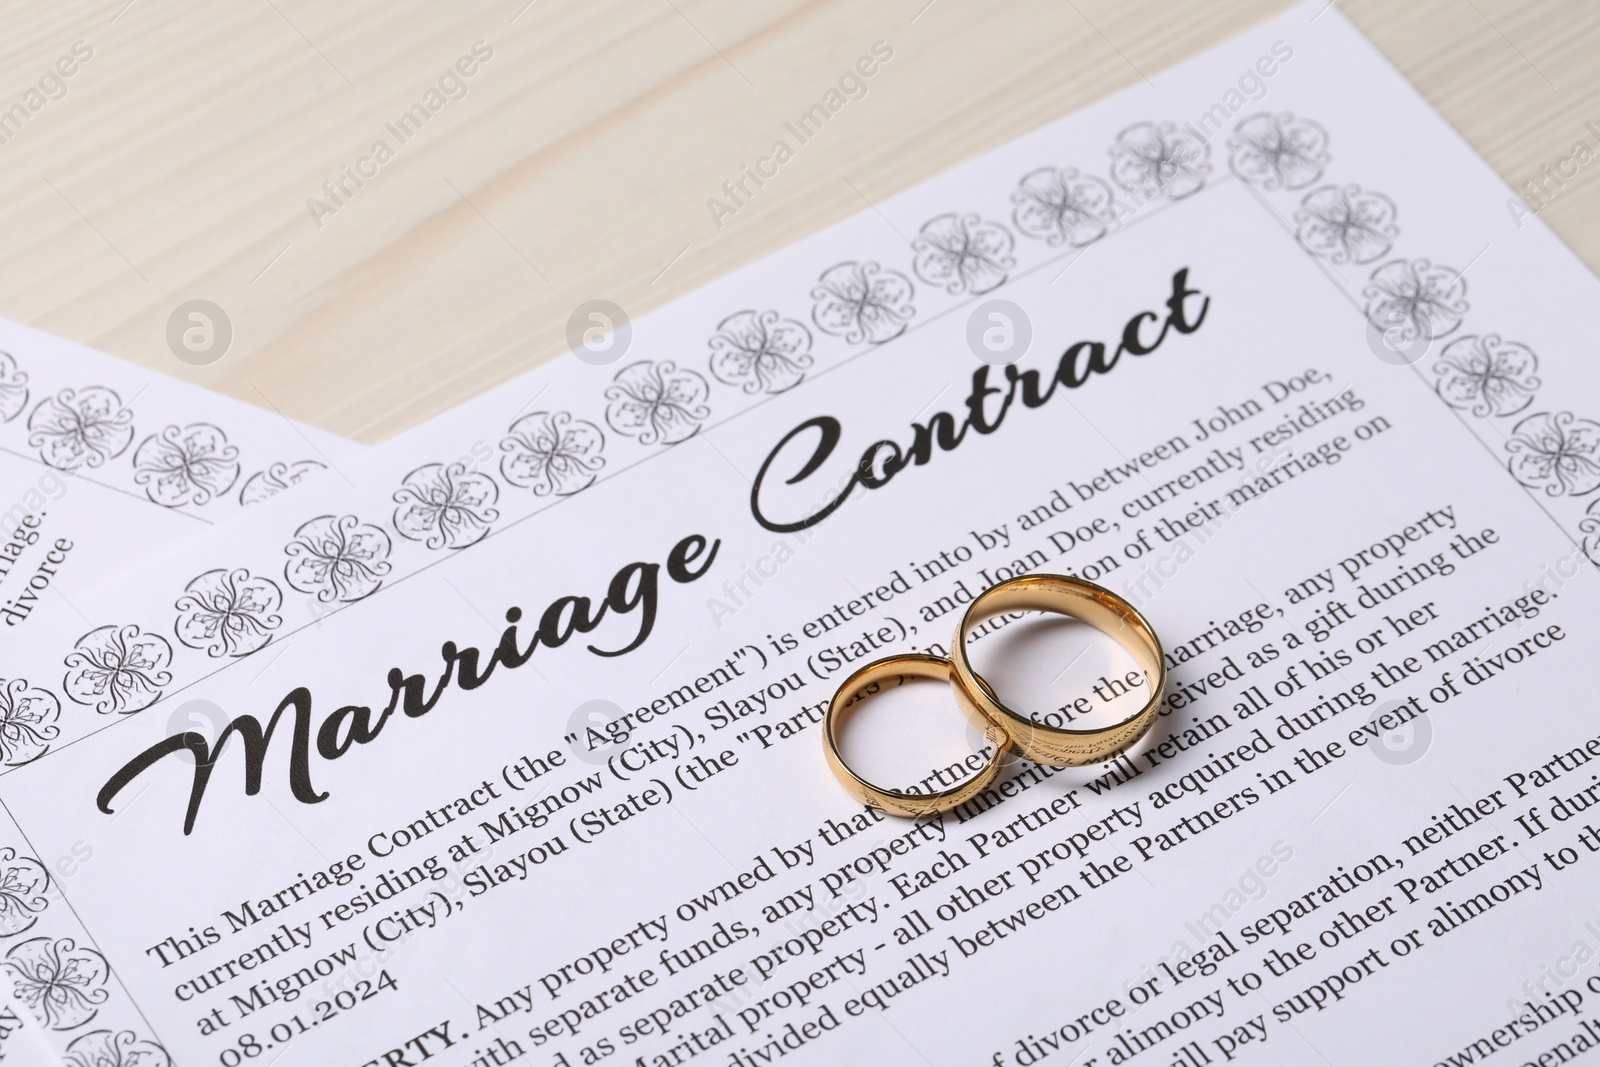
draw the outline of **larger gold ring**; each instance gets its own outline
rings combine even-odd
[[[953,677],[949,660],[922,654],[901,654],[871,662],[850,675],[835,693],[826,712],[822,732],[828,764],[845,789],[863,803],[895,816],[913,817],[947,811],[971,799],[988,787],[1003,768],[1008,741],[1003,730],[981,713]],[[873,685],[891,678],[916,677],[949,682],[959,706],[994,749],[988,760],[970,779],[938,792],[915,792],[880,788],[865,780],[848,767],[840,750],[840,733],[858,708],[879,690]]]
[[[952,644],[950,662],[961,689],[984,717],[1002,728],[1015,752],[1034,762],[1056,766],[1083,766],[1103,762],[1134,744],[1147,733],[1157,718],[1166,678],[1165,657],[1158,638],[1144,616],[1125,599],[1094,583],[1064,576],[1035,574],[1022,576],[991,587],[970,602]],[[1076,618],[1107,634],[1133,656],[1150,686],[1150,700],[1135,714],[1109,726],[1085,729],[1050,726],[1005,706],[985,679],[973,672],[968,653],[968,636],[976,626],[998,615],[1025,610],[1052,612]]]

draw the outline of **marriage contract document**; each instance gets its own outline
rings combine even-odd
[[[61,707],[46,738],[10,702],[0,707],[0,979],[68,1064],[583,1065],[951,1064],[1152,1065],[1566,1062],[1599,1042],[1600,736],[1591,674],[1600,619],[1600,382],[1587,323],[1597,282],[1339,14],[1319,4],[1296,8],[1198,59],[1011,143],[635,322],[629,339],[533,372],[184,544],[21,629],[8,656]],[[938,818],[892,820],[849,801],[823,763],[818,722],[852,668],[893,651],[948,651],[964,605],[991,583],[1032,571],[1078,574],[1135,602],[1163,637],[1170,676],[1152,735],[1103,766],[1063,771],[1016,761],[990,790]],[[1149,697],[1146,680],[1093,634],[1018,615],[968,633],[976,664],[1008,699],[1056,725],[1114,717]],[[891,784],[935,789],[971,774],[983,757],[945,689],[908,682],[863,711],[860,766]]]

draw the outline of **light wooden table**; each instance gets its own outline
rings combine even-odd
[[[605,296],[636,315],[1017,134],[1168,66],[1285,6],[1281,0],[931,0],[211,0],[30,0],[0,13],[0,109],[18,101],[81,40],[92,53],[54,93],[0,148],[0,313],[361,440],[377,441],[564,350],[565,321],[579,302]],[[1341,0],[1340,6],[1511,184],[1520,186],[1583,140],[1600,149],[1600,5],[1590,0]],[[868,93],[719,229],[705,203],[880,38],[895,50]],[[198,370],[179,362],[166,348],[166,321],[177,304],[200,296],[225,308],[236,334],[225,359]],[[385,130],[480,40],[494,52],[431,119],[383,165],[361,160]],[[1592,267],[1600,266],[1600,166],[1569,183],[1543,216]],[[333,200],[322,187],[358,164],[373,176]],[[311,197],[337,210],[312,215]]]

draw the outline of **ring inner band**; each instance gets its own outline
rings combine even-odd
[[[839,687],[830,703],[824,723],[823,738],[829,766],[846,790],[864,803],[893,815],[912,817],[950,810],[980,793],[990,785],[1003,767],[1008,742],[1004,730],[982,714],[953,676],[949,660],[921,654],[905,654],[874,661],[856,671]],[[873,683],[904,676],[947,682],[964,714],[984,735],[993,752],[986,764],[970,779],[939,792],[913,792],[877,787],[855,773],[844,760],[840,739],[846,726],[860,708],[872,699],[861,691]]]
[[[951,661],[958,680],[982,713],[1002,726],[1018,752],[1032,761],[1057,766],[1082,766],[1104,761],[1137,741],[1155,723],[1166,678],[1165,658],[1157,635],[1137,609],[1121,597],[1092,583],[1056,575],[1028,575],[991,587],[969,604],[951,651]],[[1005,706],[989,684],[971,668],[965,637],[978,625],[994,616],[1025,610],[1043,611],[1078,619],[1113,639],[1132,656],[1151,686],[1151,697],[1139,711],[1119,722],[1104,727],[1074,728],[1047,726]]]

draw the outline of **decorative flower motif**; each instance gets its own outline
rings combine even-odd
[[[127,448],[134,434],[131,411],[124,407],[117,393],[105,387],[91,386],[80,390],[66,389],[38,403],[29,419],[29,445],[39,449],[42,462],[59,469],[74,470],[81,466],[94,468],[119,455]]]
[[[709,386],[701,375],[689,369],[678,369],[672,361],[638,361],[620,371],[603,395],[609,401],[606,413],[607,422],[617,433],[636,438],[643,445],[678,443],[693,435],[711,412],[704,402],[709,394]]]
[[[1297,227],[1297,239],[1307,251],[1325,258],[1337,265],[1369,262],[1387,253],[1399,232],[1395,223],[1396,207],[1387,196],[1351,185],[1327,185],[1306,195],[1294,217]]]
[[[29,1008],[45,1027],[60,1031],[76,1028],[92,1020],[110,994],[104,987],[109,975],[109,966],[103,956],[92,948],[77,946],[71,938],[36,937],[13,946],[0,963],[0,967],[11,977],[16,998]]]
[[[897,271],[884,269],[876,262],[845,261],[825,270],[811,293],[814,303],[812,313],[813,322],[826,333],[841,337],[849,344],[869,343],[881,344],[899,335],[916,312],[912,303],[914,288],[909,279]]]
[[[49,874],[39,861],[29,856],[19,855],[13,847],[0,847],[0,937],[10,937],[25,932],[35,924],[39,915],[50,903],[46,894],[50,881]]]
[[[230,489],[239,476],[238,449],[228,443],[224,432],[209,423],[195,423],[186,427],[168,426],[158,434],[146,438],[138,447],[133,458],[136,484],[145,485],[150,500],[164,506],[203,505]]]
[[[1537,358],[1528,347],[1516,342],[1504,342],[1497,334],[1482,336],[1470,335],[1459,338],[1446,346],[1433,369],[1440,377],[1436,385],[1439,396],[1454,409],[1467,410],[1479,417],[1512,415],[1523,410],[1530,404],[1542,381],[1535,375],[1538,363]]]
[[[1162,195],[1171,200],[1180,199],[1201,190],[1211,170],[1209,145],[1193,133],[1170,122],[1140,122],[1121,131],[1110,149],[1112,178],[1123,188],[1150,200]]]
[[[1027,236],[1044,239],[1052,246],[1068,243],[1075,247],[1086,245],[1104,236],[1117,220],[1115,195],[1109,184],[1096,177],[1081,175],[1076,168],[1043,167],[1025,175],[1010,196],[1014,204],[1013,221],[1018,230]]]
[[[172,1060],[161,1045],[141,1038],[131,1031],[115,1031],[103,1029],[89,1032],[73,1040],[65,1052],[65,1067],[171,1067]]]
[[[1299,189],[1320,179],[1330,160],[1327,150],[1328,136],[1323,127],[1314,121],[1295,118],[1289,111],[1276,114],[1262,113],[1240,120],[1228,142],[1230,153],[1230,168],[1240,177],[1264,189]]]
[[[948,213],[936,217],[925,224],[912,243],[915,273],[927,284],[944,287],[949,294],[988,292],[1005,282],[1008,270],[1015,265],[1015,257],[1011,255],[1015,242],[1010,232],[1000,224],[984,220],[975,214],[962,215]]]
[[[247,570],[219,568],[205,573],[190,581],[174,605],[179,614],[175,626],[176,637],[186,646],[204,651],[212,658],[249,655],[266,645],[282,621],[277,612],[282,603],[281,589],[269,579],[252,576]]]
[[[776,310],[761,311],[745,310],[725,318],[708,341],[711,352],[709,368],[715,377],[725,384],[741,387],[746,394],[766,393],[777,394],[791,388],[804,378],[804,371],[815,362],[809,354],[813,336],[803,324],[780,316]]]
[[[398,505],[393,516],[394,525],[401,535],[411,540],[422,540],[430,549],[463,548],[480,540],[500,514],[493,506],[497,501],[499,489],[492,477],[475,471],[469,473],[462,462],[448,464],[429,464],[417,469],[407,476],[392,498]]]
[[[13,356],[0,350],[0,418],[7,422],[12,421],[26,406],[29,396],[29,376],[19,368]]]
[[[592,484],[605,461],[602,455],[605,443],[604,435],[595,425],[564,412],[541,412],[527,414],[513,422],[499,447],[504,454],[499,469],[508,482],[520,488],[531,489],[536,496],[575,494]]]
[[[1578,528],[1584,538],[1582,547],[1589,561],[1600,568],[1600,497],[1589,505],[1585,517],[1580,520]]]
[[[147,707],[160,697],[162,688],[172,680],[167,668],[171,660],[171,645],[159,635],[141,632],[137,625],[108,625],[94,630],[80,638],[64,662],[69,669],[63,684],[68,696],[77,703],[94,706],[98,713],[131,713]]]
[[[0,761],[7,766],[21,766],[43,755],[49,748],[49,743],[59,735],[59,729],[54,724],[60,716],[60,702],[51,691],[31,686],[25,679],[0,680]]]
[[[247,479],[239,495],[240,505],[254,504],[270,498],[310,476],[327,468],[322,462],[307,459],[289,463],[275,462],[263,471],[259,471]]]
[[[1509,472],[1523,485],[1531,489],[1541,489],[1549,496],[1584,495],[1600,487],[1600,423],[1575,417],[1571,412],[1531,414],[1517,424],[1505,448],[1512,456],[1508,463]]]
[[[285,565],[285,578],[292,587],[301,592],[315,595],[319,602],[339,601],[346,603],[357,601],[376,591],[393,566],[388,561],[392,546],[391,538],[379,527],[362,523],[353,515],[324,515],[305,522],[284,549],[289,560]]]
[[[1407,346],[1415,339],[1447,335],[1459,326],[1469,307],[1465,299],[1466,283],[1460,273],[1451,268],[1433,265],[1426,259],[1392,261],[1376,269],[1362,292],[1367,299],[1365,314],[1374,328],[1393,335],[1395,341]]]

